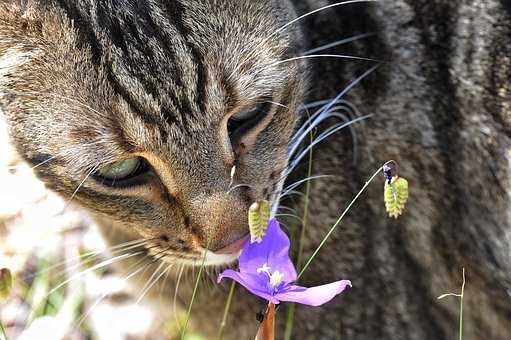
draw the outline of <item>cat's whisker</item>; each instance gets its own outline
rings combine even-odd
[[[96,300],[90,308],[84,313],[80,319],[78,319],[76,323],[75,328],[79,328],[82,324],[88,317],[93,311],[109,294],[109,292],[105,292],[98,298]],[[147,267],[152,264],[151,263],[147,263],[130,274],[125,277],[121,279],[121,282],[125,282],[142,271],[147,269]]]
[[[289,211],[293,213],[297,214],[297,210],[287,206],[283,205],[279,205],[278,211],[279,210],[284,210]]]
[[[48,296],[56,291],[70,282],[98,269],[105,267],[114,263],[142,254],[144,252],[136,252],[134,253],[123,254],[106,260],[105,260],[94,266],[76,274],[67,279],[55,287],[50,290],[47,295]]]
[[[365,34],[361,34],[347,38],[342,39],[325,45],[314,48],[304,52],[302,55],[308,55],[323,51],[344,44],[354,41],[366,38],[367,37],[373,36],[376,34],[374,33],[363,33]]]
[[[164,267],[165,263],[164,262],[160,262],[160,263],[148,280],[145,285],[142,289],[142,291],[135,303],[135,305],[138,305],[143,298],[147,293],[154,285],[166,272],[164,269],[160,274],[159,271]]]
[[[82,187],[87,179],[96,171],[99,166],[100,165],[96,165],[90,170],[81,182],[73,193],[70,198],[66,203],[63,209],[64,212],[69,206],[81,187]]]
[[[300,217],[296,215],[292,214],[276,214],[275,217],[291,217],[296,219],[301,223],[303,223],[303,219]]]
[[[111,252],[111,254],[116,254],[121,252],[125,252],[134,248],[140,247],[144,245],[149,240],[140,240],[127,242],[114,246],[103,249],[104,250],[92,251],[57,263],[35,273],[21,276],[24,279],[29,279],[37,276],[52,270],[60,268],[75,261],[80,261],[69,268],[74,269],[81,266],[82,264],[86,264],[93,261],[99,257],[107,252]],[[56,275],[58,276],[62,272],[57,272]]]
[[[323,115],[328,115],[334,105],[348,92],[362,80],[375,71],[381,64],[377,64],[372,67],[348,84],[336,97],[329,101],[321,108],[316,111],[308,120],[295,134],[295,136],[301,136],[309,134],[313,127],[312,122],[316,121],[320,121],[324,120]],[[298,146],[294,145],[289,154],[294,154],[294,149]],[[293,145],[296,140],[296,137],[293,137],[291,144]]]
[[[184,269],[184,264],[181,264],[176,284],[174,291],[173,304],[173,312],[176,323],[177,324],[181,327],[179,319],[178,320],[177,301],[178,293],[182,277]]]
[[[350,0],[327,5],[322,7],[308,12],[292,20],[280,27],[270,34],[259,43],[252,49],[246,54],[245,60],[252,58],[259,48],[263,47],[268,41],[276,35],[285,30],[292,25],[310,16],[322,11],[335,7],[354,3],[373,2],[377,2],[380,0]],[[235,71],[235,73],[239,71],[243,64],[241,61]]]
[[[154,259],[150,261],[127,276],[120,281],[124,283],[132,277],[136,275],[142,271],[144,271],[151,265],[159,261],[166,255],[164,254],[169,248],[161,251],[156,254]],[[109,292],[106,292],[101,295],[87,311],[82,316],[78,321],[76,325],[76,328],[80,327],[81,325],[98,305],[109,295]],[[128,272],[133,268],[137,267],[143,262],[147,260],[146,258],[142,258],[134,264],[129,267]],[[157,270],[158,271],[164,264],[164,262],[161,262]],[[135,304],[138,304],[143,297],[143,295],[139,298]],[[168,270],[171,266],[167,267],[167,271]],[[153,277],[152,275],[149,283]],[[159,258],[158,255],[162,255]],[[147,293],[147,290],[144,294]],[[158,278],[155,282],[159,279]]]
[[[337,111],[335,111],[340,109],[345,110],[351,113],[350,107],[340,106],[336,106],[326,115],[322,117],[322,120],[318,120],[313,123],[313,128],[320,124],[322,121],[332,117],[341,119],[345,123],[352,121],[349,117]],[[358,140],[357,136],[356,131],[353,127],[353,125],[348,125],[349,129],[352,136],[354,153],[353,158],[356,163],[358,148]],[[291,148],[292,152],[295,152],[297,146],[301,144],[303,140],[307,137],[307,134],[304,134],[300,136],[299,135],[297,140],[293,142],[293,146]],[[326,134],[335,129],[336,125],[334,125],[321,134]],[[318,138],[322,137],[320,135]]]
[[[58,153],[31,167],[28,168],[31,170],[33,170],[58,158],[68,156],[68,152],[69,154],[72,151],[76,150],[77,147],[83,147],[96,145],[102,143],[102,141],[98,141],[89,143],[83,144],[78,145],[80,146],[74,146],[60,150]],[[17,170],[25,168],[25,165],[18,165],[14,166],[8,166],[7,169],[12,171],[13,170]]]
[[[371,2],[378,2],[381,0],[350,0],[327,5],[322,7],[308,12],[290,21],[276,30],[267,38],[266,39],[270,38],[286,29],[288,27],[301,20],[319,12],[327,9],[344,5],[356,3]]]
[[[273,101],[267,101],[264,103],[270,103],[276,106],[278,106],[284,108],[289,109],[289,107],[283,104]]]
[[[161,300],[161,296],[163,292],[163,289],[166,285],[166,283],[169,277],[171,270],[175,265],[176,264],[172,263],[168,265],[166,270],[167,272],[165,276],[161,285],[160,284],[159,297]]]
[[[350,125],[367,119],[373,116],[371,115],[368,115],[357,118],[345,123],[342,123],[329,129],[316,138],[313,143],[309,145],[291,162],[291,166],[287,169],[287,174],[291,173],[296,167],[304,156],[306,156],[309,151],[319,143],[329,137],[333,134]]]
[[[238,184],[231,188],[227,191],[227,194],[229,194],[234,190],[241,187],[245,187],[253,189],[254,187],[252,185],[241,183],[243,184]]]
[[[289,197],[295,195],[305,197],[305,194],[299,191],[293,190],[294,191],[290,191],[285,194],[286,195],[281,195],[279,199],[280,200],[284,198],[285,197]]]
[[[357,108],[353,103],[348,100],[344,99],[338,99],[334,104],[334,106],[338,104],[348,108],[352,112],[355,117],[359,117],[360,113]],[[308,103],[304,105],[303,104],[303,109],[308,110],[306,109],[311,109],[331,103],[334,99],[335,98],[329,98],[331,99],[320,100]],[[306,125],[307,123],[311,121],[311,118],[306,121],[301,125]],[[309,117],[312,118],[314,117]]]
[[[305,182],[317,179],[333,177],[333,175],[318,175],[314,176],[311,176],[300,180],[293,183],[289,185],[285,188],[283,190],[285,195],[286,191],[293,190]]]
[[[294,57],[278,61],[270,64],[259,70],[261,72],[268,68],[273,68],[282,64],[294,61],[310,59],[325,58],[347,59],[352,60],[356,60],[369,61],[381,63],[383,61],[377,59],[355,56],[348,55],[330,54],[317,54],[315,55],[307,55]]]

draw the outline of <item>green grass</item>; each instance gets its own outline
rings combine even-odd
[[[459,336],[459,340],[463,340],[464,323],[463,316],[463,308],[464,292],[466,280],[465,275],[465,268],[462,268],[462,283],[461,292],[460,294],[454,293],[449,293],[443,294],[436,299],[440,300],[450,296],[454,297],[458,297],[460,299],[459,314],[459,330],[458,332]]]
[[[7,340],[7,336],[5,330],[1,321],[0,319],[0,340]]]
[[[232,301],[232,298],[235,290],[236,284],[237,283],[233,280],[231,284],[230,290],[228,295],[226,304],[225,306],[223,315],[218,334],[217,338],[218,340],[222,340],[223,339],[226,323]]]
[[[298,246],[298,251],[296,261],[296,267],[299,271],[301,269],[301,265],[303,253],[303,247],[305,235],[309,212],[309,201],[311,186],[311,182],[310,180],[306,182],[304,205],[304,210],[303,215],[301,220],[302,224]],[[291,340],[294,322],[295,308],[296,304],[289,304],[287,308],[287,312],[285,332],[284,337],[285,340]],[[310,148],[308,160],[307,178],[311,178],[312,172],[313,148]],[[312,145],[314,138],[314,134],[312,130],[310,133],[310,144]]]
[[[181,340],[186,340],[186,333],[192,309],[196,296],[204,268],[206,257],[206,250],[202,259],[202,260],[197,277],[194,287],[192,295],[188,308],[183,328],[181,330]],[[208,246],[206,246],[207,250]]]

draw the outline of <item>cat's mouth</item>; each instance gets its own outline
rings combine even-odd
[[[202,265],[209,266],[220,266],[230,264],[237,260],[239,258],[242,248],[249,239],[250,235],[248,234],[218,250],[214,251],[201,247],[192,254],[184,255],[184,254],[168,253],[169,256],[160,256],[168,252],[159,250],[155,248],[148,251],[154,257],[160,257],[161,260],[173,263],[178,262],[182,264],[193,266],[198,266]]]
[[[243,247],[243,246],[248,240],[250,236],[249,234],[248,234],[243,237],[220,249],[214,252],[215,254],[222,255],[230,255],[235,254],[240,252]]]

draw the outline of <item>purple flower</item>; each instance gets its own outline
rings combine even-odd
[[[229,269],[219,274],[218,283],[225,277],[233,279],[242,285],[252,293],[277,305],[282,301],[296,302],[307,305],[318,306],[328,302],[343,291],[346,287],[351,285],[350,280],[343,280],[324,285],[308,288],[290,284],[297,279],[296,269],[288,256],[290,243],[288,237],[281,229],[277,220],[271,219],[266,233],[261,243],[254,243],[246,242],[241,253],[239,261],[239,272]]]

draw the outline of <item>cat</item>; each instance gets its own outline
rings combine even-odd
[[[111,245],[132,241],[137,255],[122,262],[119,270],[129,273],[142,266],[149,266],[146,276],[168,264],[170,276],[161,309],[167,309],[182,273],[204,260],[208,267],[225,266],[236,261],[233,245],[247,237],[246,212],[252,202],[268,198],[275,210],[287,205],[303,216],[304,195],[280,197],[287,186],[307,176],[308,152],[299,165],[288,154],[301,140],[305,146],[310,135],[300,128],[320,100],[330,100],[349,86],[350,90],[331,110],[339,113],[317,123],[322,130],[357,119],[350,127],[317,144],[312,153],[312,175],[333,175],[311,181],[308,201],[308,224],[304,231],[303,258],[309,257],[347,204],[374,171],[390,158],[396,161],[399,173],[410,181],[410,201],[402,218],[388,219],[382,200],[383,182],[371,184],[308,269],[301,283],[311,286],[343,278],[352,280],[354,287],[322,308],[296,307],[291,339],[452,339],[457,335],[458,299],[437,300],[437,296],[461,289],[461,269],[465,267],[464,330],[466,339],[507,339],[511,333],[511,230],[509,219],[511,122],[511,5],[506,0],[414,0],[352,2],[341,5],[325,0],[144,0],[22,0],[2,1],[0,13],[0,106],[8,122],[10,136],[18,151],[48,187],[87,210],[98,222],[104,237]],[[225,283],[219,288],[199,286],[190,327],[213,339],[218,329],[229,286]],[[239,287],[235,293],[225,338],[250,339],[256,334],[255,316],[264,304]],[[190,298],[193,282],[182,279],[176,300],[185,305]],[[284,336],[286,305],[279,313],[278,336]],[[300,222],[284,221],[290,231],[299,232]],[[354,37],[324,50],[318,48],[348,37]],[[357,60],[339,55],[367,58]],[[145,284],[148,277],[136,279]]]

